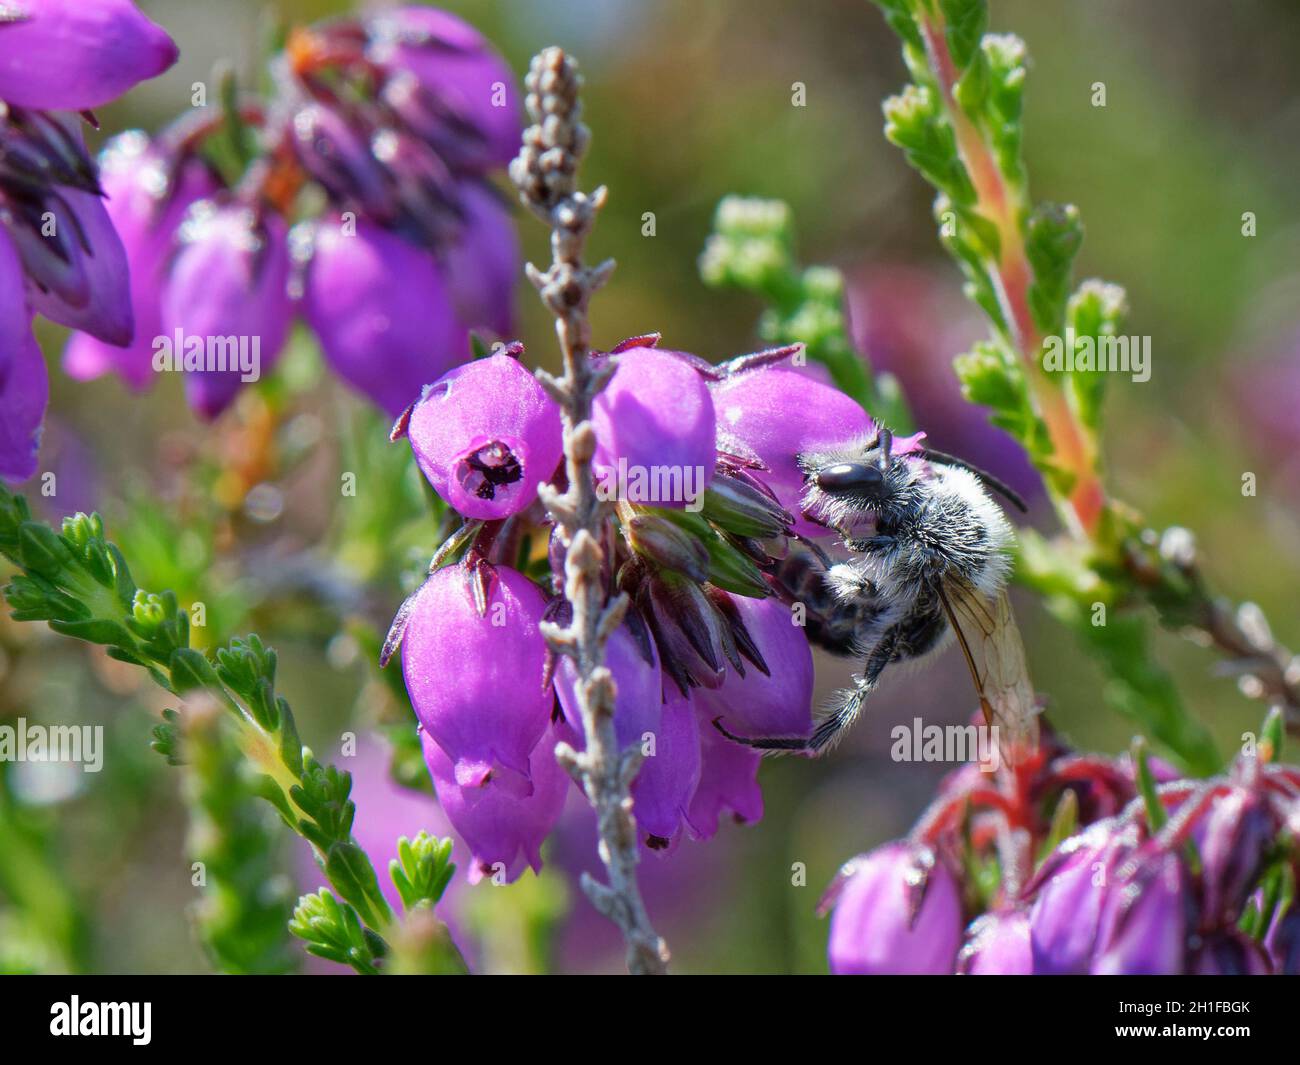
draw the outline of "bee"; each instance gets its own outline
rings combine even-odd
[[[837,532],[852,558],[833,564],[824,554],[792,553],[775,576],[787,599],[806,603],[809,638],[833,652],[861,657],[862,669],[817,722],[811,737],[737,737],[717,726],[727,737],[761,750],[820,753],[833,747],[856,720],[889,664],[927,658],[956,637],[974,682],[986,723],[1003,725],[1016,741],[1030,740],[1036,711],[1019,634],[1013,620],[1006,591],[1014,533],[1004,513],[989,493],[996,490],[1023,511],[1025,502],[1004,483],[946,453],[924,448],[894,454],[892,433],[882,428],[870,438],[798,456],[805,480],[804,513]]]

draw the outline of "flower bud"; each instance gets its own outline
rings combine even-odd
[[[438,494],[466,518],[501,519],[526,509],[536,497],[538,485],[553,475],[563,453],[559,407],[517,359],[500,354],[456,367],[427,388],[411,412],[408,433],[418,464]]]
[[[592,422],[598,442],[592,466],[602,497],[676,508],[699,506],[716,464],[714,413],[705,381],[689,363],[670,352],[637,346],[607,358],[617,359],[617,369],[593,403]]]
[[[765,539],[781,536],[793,521],[793,516],[772,497],[738,477],[716,472],[704,497],[703,515],[721,528],[738,536]]]
[[[540,872],[541,864],[540,847],[561,816],[570,778],[554,757],[554,735],[548,731],[538,743],[533,759],[531,794],[518,794],[493,782],[480,787],[459,783],[459,769],[426,731],[421,735],[424,753],[444,815],[472,851],[473,863],[468,870],[468,880],[475,884],[485,876],[500,884],[515,881],[527,865]]]
[[[491,783],[520,796],[530,792],[530,756],[548,725],[553,702],[552,690],[543,684],[546,648],[538,627],[546,605],[540,591],[520,573],[503,566],[495,566],[488,593],[486,613],[479,615],[471,585],[473,577],[464,566],[450,566],[431,574],[410,602],[401,651],[404,680],[415,712],[430,739],[445,751],[453,766],[455,782],[462,788],[481,787]]]
[[[650,514],[637,514],[625,522],[623,528],[630,547],[639,554],[698,583],[708,580],[710,555],[707,549],[699,539],[666,518]]]
[[[827,896],[834,903],[828,948],[831,973],[873,975],[936,975],[953,973],[964,925],[957,881],[930,849],[896,841],[846,863]]]
[[[219,208],[207,200],[193,207],[180,228],[179,247],[162,294],[163,334],[180,339],[184,347],[173,352],[175,364],[186,369],[186,392],[189,403],[204,417],[214,418],[232,402],[241,385],[263,375],[278,357],[287,337],[293,311],[288,292],[289,260],[285,225],[278,215],[257,216],[252,209],[236,204]]]
[[[343,379],[366,395],[394,418],[419,398],[422,390],[468,356],[468,339],[457,318],[447,284],[433,254],[368,221],[357,219],[354,233],[345,231],[338,217],[317,224],[302,303],[305,318],[320,341],[325,358]]]

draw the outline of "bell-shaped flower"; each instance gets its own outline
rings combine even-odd
[[[108,343],[87,331],[73,334],[64,353],[64,369],[73,377],[84,380],[116,370],[130,386],[141,390],[153,379],[152,356],[162,330],[160,293],[179,225],[192,205],[216,192],[221,184],[205,161],[197,157],[186,160],[173,174],[171,165],[141,130],[122,133],[109,141],[99,156],[100,181],[105,194],[103,205],[125,251],[129,272],[130,305],[134,321],[134,338],[126,347]]]
[[[480,613],[473,586],[479,576],[459,564],[434,572],[405,606],[406,625],[402,639],[402,666],[408,695],[427,736],[448,754],[458,786],[469,789],[491,784],[522,797],[531,790],[530,756],[549,723],[554,698],[544,676],[546,649],[539,627],[546,604],[539,589],[518,571],[498,565],[487,582],[486,610]]]
[[[833,904],[828,951],[831,971],[836,974],[889,975],[936,975],[953,973],[964,927],[959,888],[954,877],[930,849],[896,841],[847,862],[828,895]]]
[[[605,665],[613,676],[617,690],[614,717],[616,738],[620,749],[642,744],[658,732],[662,715],[662,680],[658,656],[654,642],[646,632],[639,637],[626,624],[613,632],[605,646]],[[563,655],[558,662],[554,677],[554,687],[566,721],[576,734],[578,750],[586,748],[576,689],[577,671],[571,658]]]
[[[21,342],[4,374],[0,376],[0,478],[13,482],[25,480],[36,472],[42,424],[48,400],[48,377],[45,362],[39,347],[30,331]]]
[[[702,711],[720,722],[728,732],[746,739],[810,736],[812,728],[813,659],[808,640],[788,606],[773,598],[757,599],[736,595],[730,597],[762,665],[745,660],[743,676],[733,667],[728,670],[720,688],[700,691],[694,694]]]
[[[1107,889],[1091,971],[1094,975],[1175,974],[1183,972],[1187,959],[1187,941],[1190,930],[1191,888],[1187,870],[1177,853],[1159,852],[1139,862],[1133,870]]]
[[[634,813],[642,840],[652,849],[661,850],[670,847],[679,837],[701,774],[701,737],[697,713],[690,699],[682,696],[675,688],[668,687],[659,728],[642,749],[646,756],[631,789]]]
[[[536,497],[537,486],[554,474],[563,452],[559,407],[532,375],[511,355],[499,354],[458,366],[429,386],[411,411],[407,431],[417,462],[437,493],[466,518],[492,519],[506,517],[526,509]]]
[[[33,241],[23,240],[19,231],[11,229],[29,276],[29,301],[33,310],[56,322],[89,333],[109,343],[121,346],[132,342],[134,331],[126,252],[106,210],[103,198],[91,193],[65,187],[46,199],[44,224],[52,227],[52,241],[39,236]],[[59,283],[47,287],[41,283],[52,275],[46,270],[49,258],[57,256],[63,261],[54,267],[61,275]]]
[[[802,453],[867,437],[876,430],[874,421],[854,400],[834,387],[789,366],[775,364],[733,374],[711,386],[721,449],[726,450],[728,437],[733,437],[768,468],[756,474],[796,518],[793,531],[806,536],[823,535],[827,530],[802,515],[800,506],[805,482],[796,457]],[[900,454],[915,446],[916,436],[895,440],[894,451]]]
[[[1028,915],[1020,911],[987,913],[976,919],[967,931],[967,937],[958,957],[957,972],[969,975],[1030,975],[1033,971],[1033,964]]]
[[[694,837],[708,840],[716,834],[722,812],[729,809],[737,821],[751,824],[761,820],[764,811],[763,798],[757,777],[762,758],[757,751],[727,739],[702,714],[700,722],[701,765],[699,782],[688,808],[687,819]],[[698,701],[702,692],[694,692],[694,698]]]
[[[155,369],[185,369],[187,401],[204,417],[214,418],[232,402],[241,385],[257,379],[270,368],[284,346],[293,314],[288,288],[290,264],[285,223],[276,215],[259,216],[252,209],[238,204],[218,207],[206,200],[193,208],[179,229],[179,246],[162,295],[163,339],[170,343],[170,351],[162,348],[154,352]]]
[[[617,369],[593,403],[592,422],[598,440],[592,468],[601,497],[666,507],[699,509],[716,463],[714,411],[705,380],[689,362],[672,352],[634,346],[607,357],[617,360]]]
[[[409,71],[427,93],[450,132],[459,132],[460,140],[469,142],[462,151],[452,154],[453,160],[464,167],[477,156],[483,166],[505,165],[518,153],[522,123],[516,76],[476,29],[449,13],[429,7],[407,5],[377,14],[367,23],[371,34],[370,59],[394,75]]]
[[[178,59],[178,48],[165,31],[143,15],[130,0],[7,0],[0,23],[0,98],[15,106],[54,110],[79,111],[102,107],[143,80],[159,75]]]
[[[541,867],[540,847],[560,817],[571,778],[554,758],[554,734],[548,730],[538,745],[533,758],[532,787],[528,794],[516,793],[494,781],[481,786],[461,784],[459,768],[427,731],[422,734],[423,749],[439,802],[448,821],[471,850],[473,861],[467,872],[471,884],[487,877],[497,884],[512,882],[530,865],[537,872]]]
[[[433,382],[468,355],[468,339],[456,316],[446,279],[432,253],[363,218],[347,225],[336,215],[315,226],[311,260],[306,276],[302,305],[304,317],[317,336],[329,365],[345,380],[394,417],[417,400],[425,386]]]
[[[1118,830],[1114,820],[1100,821],[1062,842],[1044,864],[1037,875],[1038,886],[1030,917],[1030,930],[1035,974],[1075,974],[1087,972],[1091,962],[1107,892],[1119,864],[1135,843],[1132,833]]]

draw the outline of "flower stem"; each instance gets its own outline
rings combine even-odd
[[[611,260],[589,268],[582,260],[586,239],[606,195],[603,186],[589,196],[577,189],[576,172],[590,137],[582,121],[577,66],[560,48],[548,48],[533,58],[526,81],[528,112],[534,124],[524,131],[521,152],[509,169],[523,203],[551,229],[552,263],[545,273],[528,264],[527,275],[554,316],[565,369],[560,379],[539,370],[539,379],[562,407],[567,491],[544,485],[540,493],[566,544],[565,594],[573,610],[567,628],[549,627],[545,632],[553,650],[574,660],[579,679],[576,690],[587,747],[580,753],[561,743],[555,754],[583,788],[597,815],[601,857],[607,871],[608,885],[584,875],[582,886],[598,910],[619,926],[627,946],[627,965],[632,973],[663,973],[668,959],[667,947],[651,926],[637,883],[638,844],[629,787],[641,762],[639,749],[620,752],[614,729],[615,683],[604,663],[605,643],[626,612],[627,600],[622,595],[608,602],[601,579],[603,507],[596,495],[590,466],[597,442],[590,420],[593,398],[607,380],[609,368],[592,365],[587,310],[590,296],[606,282],[614,266]]]

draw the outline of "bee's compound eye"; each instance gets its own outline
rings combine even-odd
[[[816,473],[816,482],[819,488],[829,492],[868,491],[879,487],[883,481],[883,474],[876,466],[859,463],[838,463],[821,469]]]

